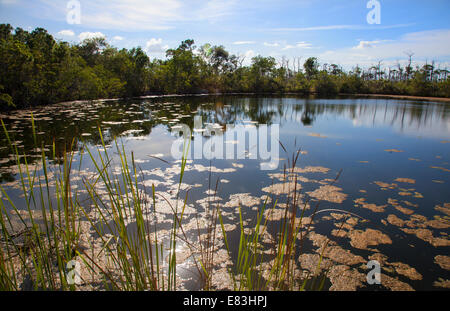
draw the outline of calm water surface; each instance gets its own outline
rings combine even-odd
[[[401,262],[415,268],[422,278],[414,280],[396,272],[388,264],[384,271],[417,289],[438,289],[432,284],[440,279],[450,280],[450,273],[434,261],[437,255],[449,256],[449,208],[435,208],[450,202],[450,104],[384,99],[356,99],[352,98],[322,99],[287,97],[213,97],[199,96],[154,98],[125,101],[101,101],[90,103],[68,103],[33,110],[39,144],[43,143],[46,154],[50,156],[55,142],[57,158],[71,150],[79,151],[83,141],[93,148],[101,144],[98,126],[102,129],[107,144],[112,144],[113,137],[118,137],[128,151],[132,151],[145,179],[153,181],[158,190],[173,196],[173,186],[177,181],[177,164],[171,155],[172,144],[178,137],[176,124],[185,124],[193,128],[195,116],[201,116],[205,124],[211,124],[226,130],[228,125],[280,124],[280,139],[286,151],[280,148],[280,166],[273,171],[260,171],[260,161],[251,159],[231,160],[195,160],[189,163],[183,182],[191,187],[188,200],[194,210],[205,209],[200,203],[209,188],[215,188],[216,181],[220,179],[217,195],[225,206],[236,194],[246,194],[256,202],[267,193],[264,188],[281,181],[274,174],[283,173],[283,165],[299,147],[303,152],[296,167],[318,167],[327,168],[326,172],[307,172],[300,175],[307,179],[301,182],[304,200],[317,199],[307,193],[326,185],[342,171],[335,185],[344,198],[340,203],[323,197],[319,209],[339,209],[352,212],[369,221],[356,225],[358,230],[374,229],[388,235],[392,243],[375,245],[365,249],[352,247],[349,237],[338,238],[330,234],[337,222],[327,213],[318,215],[315,231],[330,237],[342,247],[366,259],[375,253],[385,254],[389,263]],[[9,114],[0,115],[22,154],[26,154],[29,160],[39,156],[41,151],[34,148],[30,111],[20,111]],[[20,202],[17,169],[3,132],[0,136],[0,181],[13,200]],[[387,220],[394,215],[405,221],[416,219],[415,225],[399,225]],[[250,222],[254,218],[256,206],[260,203],[248,203],[245,212]],[[232,215],[237,209],[229,204],[228,224],[237,223]],[[197,131],[192,139],[207,142],[210,138]],[[426,238],[412,230],[428,229]],[[81,168],[84,172],[95,171],[87,164]],[[305,252],[312,250],[312,243],[305,245]],[[210,178],[209,167],[214,168]],[[252,145],[245,148],[251,153]],[[427,222],[436,219],[438,224]],[[237,142],[227,141],[233,145]]]

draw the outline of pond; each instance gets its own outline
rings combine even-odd
[[[299,267],[309,271],[317,258],[323,236],[330,238],[329,249],[323,255],[335,268],[330,274],[327,287],[342,289],[354,288],[435,290],[450,287],[449,229],[450,225],[450,104],[405,100],[356,98],[305,98],[293,96],[236,96],[147,97],[133,100],[110,100],[63,103],[49,107],[24,110],[0,115],[19,151],[31,163],[44,152],[48,157],[62,158],[66,152],[75,151],[75,161],[81,160],[83,142],[90,148],[101,147],[100,127],[108,150],[115,151],[114,138],[134,157],[144,187],[151,189],[152,185],[169,199],[175,201],[180,175],[180,160],[173,157],[176,143],[191,150],[182,182],[183,199],[187,192],[186,227],[191,229],[195,215],[208,209],[210,201],[223,207],[231,242],[239,238],[238,208],[241,204],[246,224],[253,224],[257,213],[268,196],[274,202],[278,196],[280,207],[285,202],[283,185],[287,184],[285,170],[293,165],[293,155],[300,152],[293,173],[298,179],[299,198],[308,205],[304,216],[311,217],[316,207],[318,211],[313,220],[314,231],[297,255]],[[14,202],[22,201],[17,165],[4,133],[0,133],[0,182]],[[372,287],[366,283],[367,263],[376,259],[381,265],[381,287]],[[86,163],[78,170],[83,177],[95,175],[92,164]],[[32,112],[36,128],[36,139],[40,148],[36,148],[31,122]],[[204,150],[213,141],[217,142],[212,156]],[[183,140],[182,129],[189,129],[191,140]],[[82,180],[74,175],[72,183],[82,189]],[[195,278],[186,283],[187,289],[196,289]],[[237,129],[246,132],[240,136],[226,135]],[[164,223],[171,212],[166,212],[159,220]],[[261,158],[265,150],[269,157]],[[268,146],[261,146],[263,139]]]

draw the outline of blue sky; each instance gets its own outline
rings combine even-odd
[[[177,0],[101,0],[93,1],[81,0],[81,24],[68,24],[67,19],[67,5],[70,0],[0,0],[0,22],[30,30],[36,27],[44,27],[57,38],[71,42],[78,42],[82,39],[94,36],[105,36],[112,45],[120,48],[143,47],[152,58],[164,58],[164,49],[177,47],[182,40],[192,37],[198,46],[207,43],[225,46],[230,52],[246,56],[247,63],[254,55],[275,56],[279,61],[283,56],[292,61],[294,57],[301,57],[302,63],[308,56],[317,56],[321,63],[338,63],[349,69],[354,65],[369,66],[381,60],[383,65],[392,66],[399,61],[403,66],[407,59],[405,52],[413,52],[417,64],[434,60],[444,67],[450,67],[450,0],[379,0],[381,11],[381,24],[371,24],[367,23],[367,14],[372,10],[366,7],[369,0]]]

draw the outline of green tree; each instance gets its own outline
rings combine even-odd
[[[163,65],[165,78],[163,79],[167,82],[166,91],[170,93],[185,93],[196,92],[200,87],[200,66],[201,60],[199,56],[195,55],[193,51],[195,48],[193,40],[184,40],[177,49],[171,49],[167,50],[166,55],[168,58],[167,62]]]
[[[275,83],[273,79],[275,71],[276,61],[274,57],[267,57],[257,56],[252,59],[252,64],[250,70],[250,76],[251,86],[254,91],[259,92],[267,92],[272,90]]]
[[[319,66],[317,58],[313,57],[309,57],[305,62],[303,66],[305,71],[306,77],[306,78],[310,80],[314,78],[318,73],[318,68]]]

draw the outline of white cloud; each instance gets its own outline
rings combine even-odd
[[[276,43],[272,43],[264,42],[264,46],[271,47],[278,47],[279,45],[279,43],[275,42]]]
[[[289,44],[285,46],[282,50],[286,50],[298,48],[301,49],[308,49],[312,48],[312,44],[308,43],[301,41],[303,42],[299,42],[295,45],[289,45]]]
[[[176,21],[181,17],[183,12],[182,8],[183,2],[179,0],[97,0],[95,1],[82,1],[82,16],[81,21],[83,26],[101,29],[117,29],[129,31],[150,30],[159,30],[172,28],[168,23],[172,21]],[[61,1],[47,0],[36,0],[46,5],[49,9],[47,18],[61,20],[65,21],[66,15],[66,5],[61,3]]]
[[[220,17],[227,15],[232,15],[237,5],[241,2],[237,0],[209,0],[207,1],[202,1],[203,3],[206,2],[206,5],[203,6],[194,13],[195,19],[206,19],[212,21]],[[190,1],[185,1],[186,3]],[[191,0],[191,5],[193,4]]]
[[[350,29],[356,29],[354,28],[358,26],[352,25],[331,25],[327,26],[318,26],[310,27],[290,28],[276,28],[271,30],[276,31],[295,31],[299,32],[304,31],[312,31],[327,30],[331,30]]]
[[[374,43],[375,44],[379,42],[376,41],[360,41],[359,45],[355,47],[352,48],[357,49],[359,49],[372,48]]]
[[[243,56],[244,56],[244,59],[243,64],[246,65],[250,65],[251,63],[252,58],[256,56],[256,55],[255,51],[251,50],[249,50],[245,52]]]
[[[253,41],[236,41],[232,43],[235,45],[247,45],[254,44],[257,42]]]
[[[368,41],[360,40],[359,45],[352,48],[355,49],[359,49],[359,50],[363,49],[376,47],[378,44],[388,42],[392,42],[392,40],[382,40]]]
[[[255,52],[253,50],[249,50],[244,54],[246,58],[252,58],[256,56]]]
[[[156,38],[152,38],[148,41],[147,41],[145,50],[150,54],[160,54],[165,53],[168,48],[169,50],[169,46],[168,45],[164,45],[163,47],[163,41],[161,38],[157,39]]]
[[[281,50],[286,50],[293,49],[296,47],[293,45],[287,45]]]
[[[147,43],[147,47],[155,46],[160,45],[161,45],[163,40],[160,37],[159,39],[151,38]]]
[[[305,42],[301,41],[303,42],[298,42],[296,45],[297,48],[302,48],[307,49],[312,48],[312,44]]]
[[[193,0],[98,0],[94,1],[82,1],[82,16],[81,21],[83,26],[101,29],[111,29],[127,31],[160,30],[164,30],[173,29],[175,25],[185,22],[198,22],[200,21],[219,22],[221,17],[228,16],[232,16],[237,10],[238,6],[243,4],[237,0],[209,0],[205,1]],[[44,17],[54,20],[65,21],[66,13],[66,6],[61,4],[62,1],[46,0],[35,0],[44,4],[48,10],[42,10],[47,15]]]
[[[4,4],[8,5],[15,4],[19,1],[17,0],[0,0],[0,3],[3,4]]]
[[[120,36],[114,36],[113,39],[115,41],[120,41],[124,40],[124,38]]]
[[[340,25],[316,26],[310,27],[286,28],[276,28],[270,29],[271,31],[284,32],[297,32],[316,31],[339,30],[379,30],[399,28],[408,27],[415,25],[411,23],[409,24],[405,24],[383,25]]]
[[[63,30],[57,33],[57,34],[61,36],[70,37],[76,36],[75,35],[75,33],[71,30]]]
[[[106,37],[103,33],[99,32],[84,32],[80,34],[79,33],[78,39],[79,37],[80,41],[83,41],[87,39],[100,38],[106,38]]]

